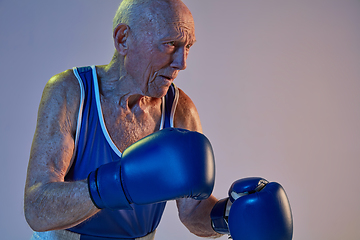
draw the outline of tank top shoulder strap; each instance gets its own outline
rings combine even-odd
[[[84,112],[85,110],[85,115],[88,110],[89,109],[84,109],[85,103],[86,98],[88,98],[88,94],[90,86],[91,86],[92,78],[92,70],[90,66],[86,66],[88,67],[75,67],[73,68],[73,72],[77,79],[79,84],[80,90],[80,102],[77,121],[77,126],[75,140],[75,151],[76,151],[80,136],[80,131],[83,119]],[[76,157],[74,153],[73,158]]]
[[[92,70],[91,66],[88,66],[84,67],[75,67],[74,66],[73,71],[79,82],[80,86],[83,85],[83,90],[86,92],[91,85],[93,80],[93,77]]]
[[[164,115],[164,122],[162,126],[164,128],[174,127],[174,117],[179,96],[179,91],[175,84],[173,82],[164,98],[163,103],[164,103],[163,110],[165,112]]]

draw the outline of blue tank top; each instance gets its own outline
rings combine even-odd
[[[87,178],[89,173],[95,170],[101,165],[114,161],[121,161],[121,153],[112,140],[106,128],[101,108],[98,82],[95,65],[90,67],[74,68],[73,71],[79,82],[81,91],[81,99],[79,111],[75,141],[74,161],[68,173],[65,178],[66,181],[82,180]],[[88,220],[68,230],[81,234],[81,239],[104,239],[132,239],[144,236],[155,230],[159,223],[165,207],[166,202],[144,205],[131,204],[133,210],[118,210],[102,209],[95,215]],[[178,98],[178,89],[173,83],[168,91],[167,95],[162,100],[162,114],[160,128],[173,127],[173,118]]]

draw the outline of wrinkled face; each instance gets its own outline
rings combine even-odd
[[[157,16],[149,17],[150,20],[144,31],[133,40],[131,48],[125,58],[125,65],[127,72],[132,78],[141,91],[144,96],[155,97],[159,98],[165,95],[170,85],[180,71],[186,69],[186,61],[190,48],[195,43],[195,33],[193,19],[188,9],[186,8],[178,8],[170,14],[168,9],[164,11],[165,16],[160,12]]]

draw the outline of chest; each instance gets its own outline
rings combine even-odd
[[[105,125],[110,136],[112,140],[118,149],[122,152],[128,147],[135,142],[160,129],[161,117],[161,110],[160,106],[153,106],[144,111],[125,111],[110,109],[103,107],[103,114]]]

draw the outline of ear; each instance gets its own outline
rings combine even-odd
[[[127,51],[128,48],[127,43],[129,32],[130,29],[128,25],[121,23],[115,27],[113,34],[114,44],[117,51],[122,55],[126,55]]]

